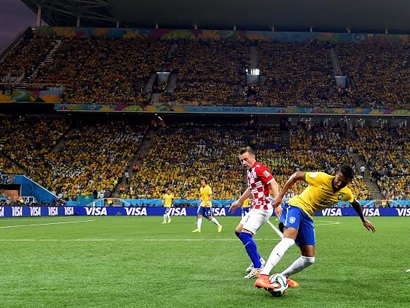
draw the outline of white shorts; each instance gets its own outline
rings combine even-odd
[[[260,209],[252,209],[247,213],[246,217],[245,215],[240,222],[243,226],[242,229],[246,229],[254,234],[258,231],[265,222],[269,220],[269,219],[272,215],[273,211],[273,209],[266,210]]]

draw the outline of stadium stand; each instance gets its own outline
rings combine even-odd
[[[410,108],[410,94],[407,86],[410,76],[408,42],[391,42],[339,43],[314,40],[299,42],[263,41],[244,39],[199,38],[195,39],[149,37],[141,35],[129,38],[88,37],[42,36],[34,31],[23,39],[4,55],[0,65],[0,77],[4,84],[23,85],[27,87],[65,86],[62,102],[77,104],[120,104],[145,106],[151,103],[166,105],[245,106],[291,106],[321,108],[331,107],[336,108],[364,107],[383,108]],[[160,84],[149,79],[158,72],[165,72],[176,76],[175,85],[167,90],[167,81]],[[251,63],[259,69],[260,76],[256,84],[247,84],[246,72]],[[338,70],[335,63],[339,63],[342,71],[349,81],[345,87],[336,84],[335,77]],[[158,94],[154,101],[152,93]],[[336,59],[332,63],[332,54]],[[254,53],[251,57],[251,48]]]
[[[218,199],[234,199],[242,189],[243,172],[238,164],[236,154],[239,148],[246,145],[254,146],[259,160],[271,168],[282,187],[290,174],[297,170],[321,170],[333,173],[343,163],[353,164],[357,171],[359,162],[366,165],[370,175],[356,177],[352,186],[359,199],[375,198],[375,194],[392,200],[410,198],[408,141],[410,134],[406,121],[392,123],[386,119],[372,120],[370,125],[344,118],[331,122],[325,117],[307,121],[298,116],[296,121],[284,127],[276,122],[245,120],[224,121],[182,120],[150,127],[147,123],[135,124],[132,116],[121,119],[54,116],[25,117],[20,115],[2,117],[0,124],[0,171],[8,173],[23,173],[66,200],[83,196],[110,196],[116,189],[122,198],[160,198],[165,188],[171,188],[178,199],[196,200],[199,176],[207,176]],[[6,89],[25,87],[31,89],[59,87],[64,90],[61,98],[63,102],[73,104],[137,105],[145,107],[155,104],[176,107],[180,105],[211,106],[301,107],[318,108],[410,108],[409,75],[409,44],[403,41],[350,43],[313,40],[298,42],[235,38],[227,40],[209,35],[197,38],[171,37],[149,37],[141,34],[125,37],[86,36],[82,37],[59,35],[44,36],[31,29],[3,54],[0,64],[0,98],[6,96]],[[134,167],[137,150],[141,148],[149,131],[154,135],[146,151]],[[158,71],[175,76],[173,88],[158,82]],[[249,84],[245,70],[258,67],[260,75],[255,84]],[[334,77],[337,71],[347,76],[346,88],[337,84]],[[124,172],[133,170],[128,184],[123,183]],[[291,194],[300,192],[304,185],[298,185]]]
[[[256,150],[260,161],[270,167],[282,187],[291,173],[297,170],[321,170],[332,173],[343,163],[349,163],[358,168],[353,156],[355,152],[361,155],[372,172],[373,180],[380,184],[380,191],[394,195],[399,189],[402,197],[408,197],[408,188],[405,180],[396,181],[394,176],[408,175],[407,169],[403,169],[403,157],[390,146],[391,164],[386,162],[389,172],[375,168],[363,154],[372,155],[376,165],[378,157],[384,157],[383,151],[373,152],[365,147],[369,142],[361,137],[366,132],[370,132],[357,125],[351,133],[338,122],[324,128],[323,123],[310,123],[298,122],[290,127],[290,148],[282,147],[281,127],[274,125],[257,125],[246,121],[231,124],[195,122],[173,123],[150,129],[147,124],[135,125],[130,120],[101,120],[67,119],[19,118],[17,119],[3,119],[1,128],[6,132],[1,141],[3,155],[8,158],[0,160],[0,169],[6,170],[8,166],[19,163],[27,175],[45,187],[66,199],[76,196],[90,196],[95,192],[109,195],[120,183],[125,171],[129,169],[149,129],[154,132],[154,137],[151,141],[151,145],[132,172],[129,183],[119,192],[123,198],[160,198],[165,188],[171,188],[177,199],[196,200],[199,176],[207,176],[214,189],[215,199],[234,199],[243,189],[241,180],[244,174],[237,160],[237,153],[240,147],[251,144]],[[355,193],[360,199],[367,199],[370,192],[361,176],[357,176],[352,185]],[[397,140],[388,134],[397,133],[393,130],[386,133],[380,128],[372,127],[373,134],[386,134],[383,140]],[[408,134],[408,129],[400,128],[400,134]],[[296,186],[294,193],[298,193],[304,186]],[[407,145],[401,144],[400,151]],[[387,182],[385,176],[390,176]]]

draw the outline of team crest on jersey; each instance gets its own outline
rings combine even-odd
[[[263,173],[265,176],[265,177],[269,177],[270,175],[270,173],[269,172],[265,170]]]
[[[338,196],[338,200],[342,200],[343,198],[343,194],[339,194]]]
[[[291,217],[290,216],[289,221],[291,224],[295,223],[296,219],[295,217]]]

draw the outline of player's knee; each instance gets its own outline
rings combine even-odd
[[[244,245],[246,245],[250,242],[254,240],[253,239],[252,234],[251,234],[247,232],[242,231],[239,235],[240,240],[242,241]]]
[[[312,265],[312,263],[313,265],[315,261],[315,257],[310,257],[302,256],[303,259],[305,264],[308,266]]]

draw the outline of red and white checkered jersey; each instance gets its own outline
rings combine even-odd
[[[272,208],[272,201],[273,199],[270,195],[270,182],[274,180],[274,179],[269,169],[265,166],[258,162],[256,162],[251,169],[247,171],[247,178],[253,200],[252,201],[252,207],[256,209],[261,209],[267,210]]]

